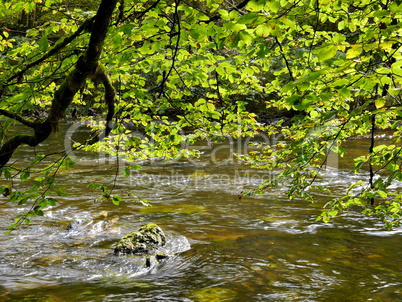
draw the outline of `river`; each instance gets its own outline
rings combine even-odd
[[[265,195],[239,196],[241,191],[251,188],[270,175],[247,167],[233,157],[231,151],[236,151],[243,143],[208,145],[199,146],[204,150],[199,158],[172,162],[155,161],[141,163],[143,168],[127,177],[120,176],[115,180],[116,159],[82,152],[76,153],[76,166],[67,170],[61,170],[57,184],[64,186],[69,195],[60,198],[57,206],[47,209],[44,216],[33,219],[31,224],[8,235],[0,234],[0,301],[192,301],[196,302],[237,301],[402,301],[402,227],[386,232],[376,219],[364,216],[357,211],[349,211],[327,224],[314,222],[322,206],[331,196],[319,196],[316,205],[299,200],[288,200],[283,197],[283,189],[272,190]],[[131,257],[118,257],[113,255],[113,244],[124,235],[149,222],[157,223],[165,231],[169,242],[166,250],[171,256],[161,263],[147,268],[134,265]],[[368,149],[368,138],[361,137],[347,142],[351,154],[341,159],[333,159],[334,167],[329,167],[321,183],[334,189],[333,196],[343,193],[351,179],[366,178],[367,174],[353,174],[350,169],[350,156]],[[94,182],[112,184],[116,181],[116,191],[124,197],[119,206],[99,201],[99,191],[92,192],[87,185]],[[4,203],[0,208],[0,225],[3,230],[13,222],[13,217],[27,209]],[[66,124],[61,131],[38,148],[51,152],[63,148],[65,131],[71,126]],[[26,163],[34,153],[27,148],[22,148],[16,156]],[[146,199],[152,206],[145,206],[139,199]],[[66,228],[73,220],[77,225],[72,229]]]

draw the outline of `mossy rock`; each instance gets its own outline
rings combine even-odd
[[[148,224],[143,226],[137,231],[132,232],[120,239],[116,246],[114,250],[115,255],[125,254],[132,255],[137,255],[152,254],[156,253],[158,249],[166,244],[166,237],[163,231],[157,224],[153,223]]]

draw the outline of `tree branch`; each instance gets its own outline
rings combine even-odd
[[[281,54],[285,62],[290,77],[293,82],[295,81],[295,79],[294,77],[288,61],[283,50],[283,48],[281,44],[277,38],[278,37],[275,37],[275,41],[278,46],[279,46]]]
[[[65,112],[70,105],[75,95],[83,85],[88,77],[96,72],[103,45],[110,23],[113,12],[117,4],[117,0],[103,0],[100,5],[94,21],[93,30],[91,34],[89,43],[85,54],[79,58],[75,68],[56,92],[52,104],[47,120],[51,123],[53,130],[57,130],[58,126],[58,122],[65,114]]]
[[[172,51],[171,65],[168,71],[168,72],[163,71],[163,77],[160,86],[161,95],[165,94],[164,93],[164,88],[167,81],[170,75],[174,69],[175,67],[175,63],[177,55],[179,50],[181,34],[181,30],[180,17],[178,12],[178,8],[180,1],[181,0],[176,0],[175,3],[175,8],[173,18],[173,24],[172,28],[170,32],[170,44]],[[172,43],[173,31],[177,25],[177,32],[173,33],[178,36],[174,45],[173,47]]]
[[[18,114],[7,110],[1,109],[0,110],[0,115],[2,115],[15,120],[21,123],[26,126],[31,127],[29,128],[33,128],[39,123],[27,119]]]
[[[373,114],[370,121],[371,123],[371,131],[369,151],[369,173],[370,173],[369,177],[369,181],[370,189],[374,189],[374,176],[375,174],[373,169],[373,165],[371,161],[372,158],[374,154],[373,153],[374,148],[375,144],[375,118],[376,120],[375,114]],[[373,205],[375,204],[375,200],[374,197],[371,197],[370,200],[370,205],[374,206]]]
[[[235,10],[237,11],[243,8],[247,5],[250,0],[245,0],[243,1],[237,5],[233,7],[231,11]],[[221,19],[221,17],[219,14],[210,18],[209,20],[205,21],[200,21],[206,23],[215,22]]]
[[[139,12],[135,12],[126,17],[123,21],[124,21],[131,18],[140,19],[145,15],[151,10],[157,6],[161,0],[156,0],[155,2],[143,11]]]
[[[93,30],[91,34],[86,53],[78,59],[75,67],[56,91],[52,103],[47,119],[41,123],[33,124],[35,132],[34,135],[17,135],[11,138],[4,144],[0,147],[0,168],[5,166],[15,151],[22,143],[34,147],[49,137],[50,134],[57,129],[59,120],[65,115],[65,112],[70,105],[75,95],[83,85],[86,79],[97,70],[99,60],[103,46],[111,20],[113,12],[117,4],[117,0],[102,0],[99,7],[96,15],[94,19]],[[15,119],[26,124],[31,124],[16,115]]]
[[[35,132],[34,135],[28,135],[22,134],[16,135],[11,138],[5,143],[1,146],[0,151],[0,168],[4,167],[10,159],[15,151],[21,144],[25,144],[34,147],[43,141],[50,135],[52,131],[49,123],[45,121],[45,122],[41,123],[37,123],[34,128]]]
[[[96,71],[96,81],[101,81],[105,89],[105,103],[107,104],[108,110],[106,117],[106,124],[104,132],[93,137],[86,143],[91,145],[104,138],[108,136],[113,128],[113,122],[112,120],[114,115],[115,109],[115,105],[116,91],[112,84],[111,80],[103,66],[99,65]]]
[[[6,80],[6,83],[11,81],[22,76],[26,71],[35,66],[40,64],[47,59],[52,56],[59,52],[59,51],[65,47],[81,34],[84,31],[90,31],[92,25],[94,20],[94,16],[93,18],[87,20],[82,23],[79,27],[76,32],[69,36],[65,38],[60,42],[58,43],[51,49],[40,58],[28,64],[21,70]]]

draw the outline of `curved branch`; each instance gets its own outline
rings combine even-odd
[[[87,20],[82,23],[79,27],[76,32],[69,36],[63,39],[60,43],[55,43],[57,44],[40,58],[28,64],[21,70],[6,80],[6,83],[11,81],[17,78],[20,78],[26,71],[35,66],[38,65],[50,57],[54,55],[59,52],[59,51],[65,47],[81,34],[84,31],[89,31],[92,26],[94,20],[94,16],[93,18]]]
[[[181,0],[176,0],[175,3],[175,8],[173,18],[174,25],[171,30],[170,35],[170,43],[172,50],[171,66],[170,67],[168,71],[169,72],[164,71],[162,80],[159,86],[160,86],[160,94],[163,95],[164,93],[164,88],[167,81],[170,75],[174,69],[175,67],[175,63],[179,49],[180,43],[181,34],[181,30],[180,17],[178,12],[178,8],[180,1]],[[174,47],[172,45],[172,37],[177,34],[177,38]],[[173,33],[173,29],[177,26],[177,32]]]
[[[22,143],[34,147],[49,137],[50,134],[58,128],[58,122],[65,114],[65,112],[70,105],[75,95],[83,85],[88,77],[96,71],[103,46],[111,20],[113,12],[117,4],[117,0],[102,0],[94,20],[93,30],[91,34],[86,53],[78,59],[75,67],[56,91],[52,103],[48,117],[43,123],[31,124],[35,130],[34,135],[17,135],[11,138],[4,144],[0,147],[0,168],[5,166],[15,151]],[[22,118],[15,115],[16,119],[22,122]],[[25,124],[30,124],[25,121]]]
[[[94,76],[97,78],[93,81],[101,81],[105,89],[105,103],[107,104],[108,110],[106,117],[106,124],[104,132],[93,137],[86,144],[92,145],[98,141],[103,139],[108,136],[113,128],[113,124],[112,120],[114,115],[115,109],[115,105],[116,91],[112,84],[111,80],[103,66],[99,65]]]
[[[116,92],[113,86],[109,77],[105,71],[104,76],[103,84],[105,88],[105,101],[107,105],[108,109],[108,111],[106,117],[106,126],[105,130],[104,137],[108,136],[113,128],[112,121],[114,114],[115,108],[114,104],[115,102]]]
[[[48,138],[52,131],[49,123],[45,121],[45,122],[41,123],[37,123],[34,128],[34,135],[28,135],[22,134],[16,135],[11,138],[5,143],[1,146],[0,151],[0,168],[4,167],[10,159],[15,151],[21,144],[25,144],[34,147],[36,146]]]
[[[47,120],[51,123],[53,130],[57,130],[58,126],[58,122],[65,114],[65,112],[70,105],[75,95],[83,85],[88,77],[96,72],[103,45],[110,23],[113,12],[117,4],[117,0],[103,0],[101,3],[95,18],[93,27],[94,29],[91,34],[90,39],[86,53],[78,59],[77,63],[75,68],[56,92],[52,104]]]
[[[290,77],[293,82],[295,81],[295,79],[292,72],[291,68],[287,59],[283,50],[283,48],[281,44],[277,38],[278,37],[275,37],[275,41],[278,46],[279,46],[281,54],[285,62]],[[297,86],[296,88],[298,89]]]
[[[1,109],[0,110],[0,115],[13,119],[19,122],[28,127],[33,128],[38,125],[38,122],[32,121],[27,119],[16,113],[7,110]]]

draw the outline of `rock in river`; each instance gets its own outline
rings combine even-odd
[[[143,226],[137,231],[135,231],[121,238],[117,244],[114,250],[114,255],[127,254],[139,255],[148,254],[154,254],[158,252],[158,249],[166,244],[166,238],[164,233],[158,225],[153,223],[148,224]]]

